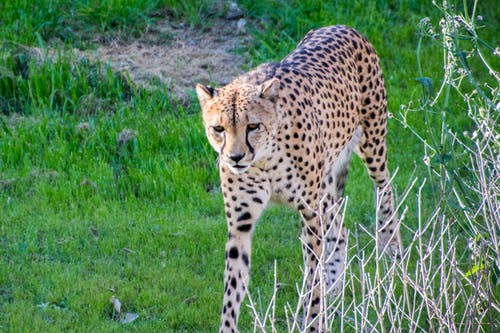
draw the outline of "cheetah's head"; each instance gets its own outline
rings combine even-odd
[[[244,84],[230,84],[219,89],[214,89],[198,84],[196,90],[202,111],[203,121],[208,139],[213,148],[219,153],[221,163],[226,166],[235,174],[242,174],[251,167],[266,159],[271,153],[271,142],[276,133],[277,125],[276,109],[280,83],[278,79],[273,78],[260,85]]]

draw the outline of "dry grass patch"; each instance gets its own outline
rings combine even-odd
[[[156,78],[162,83],[166,84],[183,104],[187,103],[189,99],[187,93],[198,82],[218,84],[225,84],[229,82],[236,76],[242,73],[245,62],[243,57],[237,54],[237,49],[243,44],[249,41],[250,37],[240,27],[243,21],[226,20],[220,19],[213,22],[213,26],[203,31],[181,25],[175,25],[167,20],[163,20],[152,26],[138,39],[128,43],[117,40],[105,45],[99,45],[95,51],[76,51],[79,55],[99,60],[103,63],[109,63],[113,70],[121,72],[128,72],[134,82],[147,86]]]

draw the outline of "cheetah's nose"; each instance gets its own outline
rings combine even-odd
[[[246,154],[234,154],[236,155],[232,155],[228,157],[235,162],[236,163],[237,163],[242,160],[245,155]]]

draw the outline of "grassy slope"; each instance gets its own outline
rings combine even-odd
[[[24,46],[52,44],[91,47],[90,36],[99,33],[104,39],[139,34],[157,13],[168,12],[195,25],[202,23],[207,2],[192,2],[186,5],[171,1],[141,1],[78,1],[70,5],[61,1],[8,1],[0,4],[0,55],[0,105],[4,114],[0,116],[0,285],[0,330],[10,332],[37,331],[50,332],[71,331],[214,331],[218,324],[219,302],[222,292],[223,247],[226,232],[214,161],[215,157],[205,140],[196,103],[184,108],[170,100],[164,87],[149,93],[129,84],[121,77],[84,63],[73,67],[70,60],[34,64]],[[322,1],[272,2],[241,1],[249,14],[265,26],[255,32],[256,44],[248,50],[255,63],[279,58],[291,50],[304,33],[316,26],[340,23],[356,27],[372,41],[381,56],[386,75],[390,109],[396,113],[400,105],[418,97],[421,89],[414,80],[418,75],[415,57],[417,23],[424,15],[436,19],[439,13],[425,2],[341,1],[329,5]],[[264,304],[271,294],[273,259],[278,261],[278,280],[285,285],[279,294],[278,313],[286,302],[295,303],[295,284],[300,278],[299,224],[294,214],[282,208],[271,208],[265,215],[255,234],[252,289],[261,291]],[[420,144],[393,120],[390,124],[390,166],[401,168],[394,183],[400,193],[423,157]],[[369,225],[373,215],[371,191],[371,185],[359,161],[355,159],[348,187],[350,202],[347,224],[352,228],[354,221]],[[140,319],[126,326],[112,320],[113,312],[108,300],[112,294],[120,299],[126,311],[140,313]],[[426,48],[425,75],[437,77],[441,64],[434,48]],[[124,128],[135,131],[135,138],[120,146],[117,137]],[[246,310],[241,320],[243,331],[249,330],[250,317]]]

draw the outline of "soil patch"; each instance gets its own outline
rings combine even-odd
[[[228,20],[222,19],[216,20],[212,26],[204,31],[198,30],[180,25],[174,25],[166,19],[152,26],[138,39],[130,43],[114,42],[107,45],[100,45],[95,51],[77,51],[84,56],[91,58],[99,58],[102,63],[109,63],[113,70],[121,72],[128,72],[132,80],[139,84],[149,86],[154,79],[165,83],[183,104],[188,103],[189,99],[189,92],[193,90],[196,83],[222,85],[230,82],[233,78],[242,73],[245,62],[243,57],[237,54],[237,50],[250,41],[250,37],[244,30],[244,20]]]

